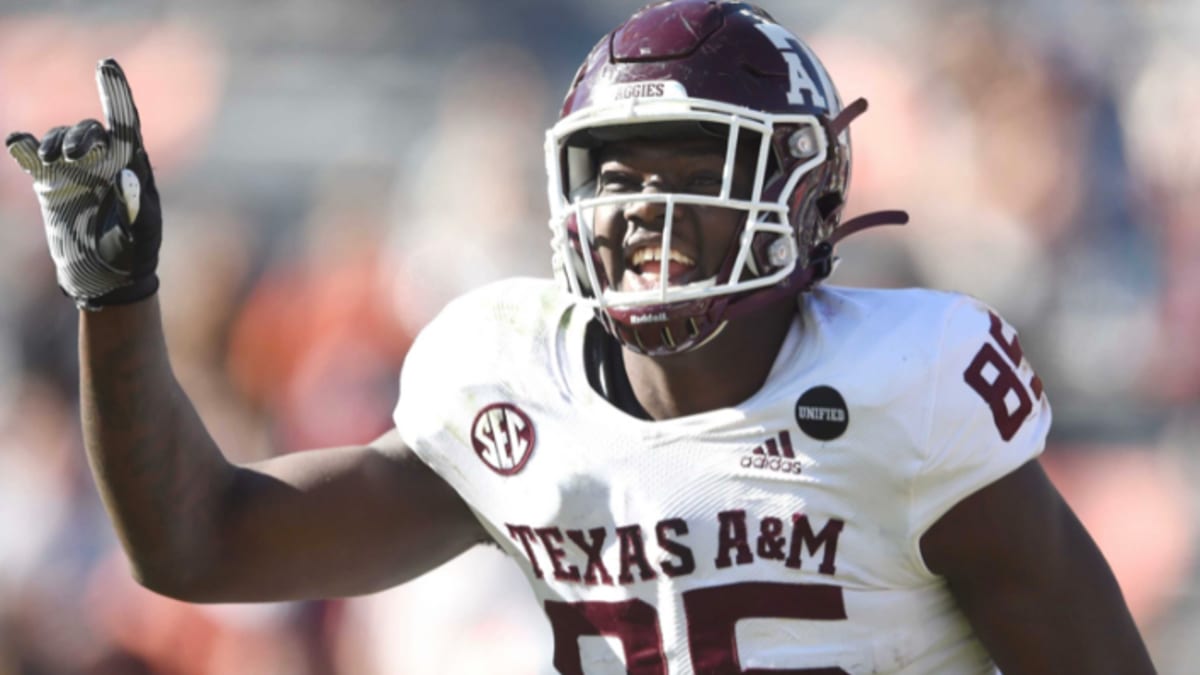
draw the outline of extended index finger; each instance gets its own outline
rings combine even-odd
[[[122,68],[115,60],[110,58],[102,61],[98,64],[96,78],[106,121],[113,138],[119,141],[123,141],[135,147],[140,145],[140,120],[130,87]]]

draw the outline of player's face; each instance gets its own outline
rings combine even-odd
[[[743,223],[745,212],[716,207],[676,204],[672,221],[670,260],[660,260],[666,211],[665,203],[637,200],[627,203],[598,207],[595,212],[596,244],[604,270],[618,291],[634,291],[658,288],[663,273],[669,274],[671,285],[681,285],[709,278],[717,274]],[[673,192],[715,196],[720,194],[727,142],[716,138],[690,138],[681,140],[634,140],[609,144],[600,153],[596,191],[599,196]],[[751,159],[739,155],[731,193],[736,198],[747,198],[752,185]]]

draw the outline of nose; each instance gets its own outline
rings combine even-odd
[[[664,227],[666,208],[666,203],[660,200],[646,199],[636,199],[623,204],[623,214],[626,222],[642,228],[660,230]],[[660,178],[654,177],[644,183],[641,194],[662,194],[669,191],[664,183]]]

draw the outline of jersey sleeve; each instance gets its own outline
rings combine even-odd
[[[469,438],[471,421],[483,402],[531,396],[526,381],[534,363],[545,362],[546,327],[559,308],[561,295],[548,280],[507,279],[476,289],[450,302],[418,335],[407,355],[400,376],[400,396],[392,418],[403,441],[418,457],[465,497],[472,494],[474,475],[463,467],[477,465]]]
[[[392,416],[402,440],[428,465],[461,491],[463,487],[452,480],[461,474],[453,468],[467,445],[458,430],[467,411],[464,404],[494,385],[506,383],[504,362],[519,357],[513,339],[514,328],[525,322],[518,312],[522,300],[529,301],[528,285],[518,280],[503,280],[471,291],[451,301],[419,333],[406,357],[401,371],[399,400]]]
[[[447,425],[452,405],[449,394],[456,386],[461,386],[462,360],[454,357],[464,349],[464,336],[470,336],[483,315],[473,311],[477,300],[468,294],[451,302],[420,331],[404,360],[400,378],[400,395],[392,417],[403,442],[438,474],[446,476],[447,453],[434,451],[438,440]]]
[[[949,309],[934,370],[927,412],[927,440],[921,467],[913,482],[911,511],[913,540],[919,557],[919,538],[931,525],[959,501],[1013,471],[1042,452],[1051,421],[1051,411],[1040,380],[1023,353],[1015,330],[990,308],[965,296]]]

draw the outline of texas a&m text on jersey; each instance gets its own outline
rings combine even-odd
[[[839,242],[869,227],[908,222],[902,210],[843,217],[850,183],[852,123],[868,109],[864,98],[843,104],[830,75],[807,44],[757,6],[726,0],[668,0],[640,10],[597,43],[578,70],[544,143],[553,280],[512,279],[487,285],[452,302],[420,332],[405,360],[392,429],[370,442],[236,463],[219,447],[173,372],[158,303],[158,247],[167,230],[129,83],[114,59],[99,63],[97,79],[105,120],[55,127],[40,141],[26,132],[8,135],[9,154],[32,176],[59,285],[79,306],[81,422],[91,469],[138,581],[157,592],[193,602],[276,601],[360,595],[402,584],[479,544],[494,543],[522,568],[553,633],[553,665],[562,675],[969,674],[1151,673],[1152,666],[1110,568],[1038,462],[1052,419],[1047,397],[1012,327],[986,305],[961,294],[918,289],[853,289],[829,284]]]

